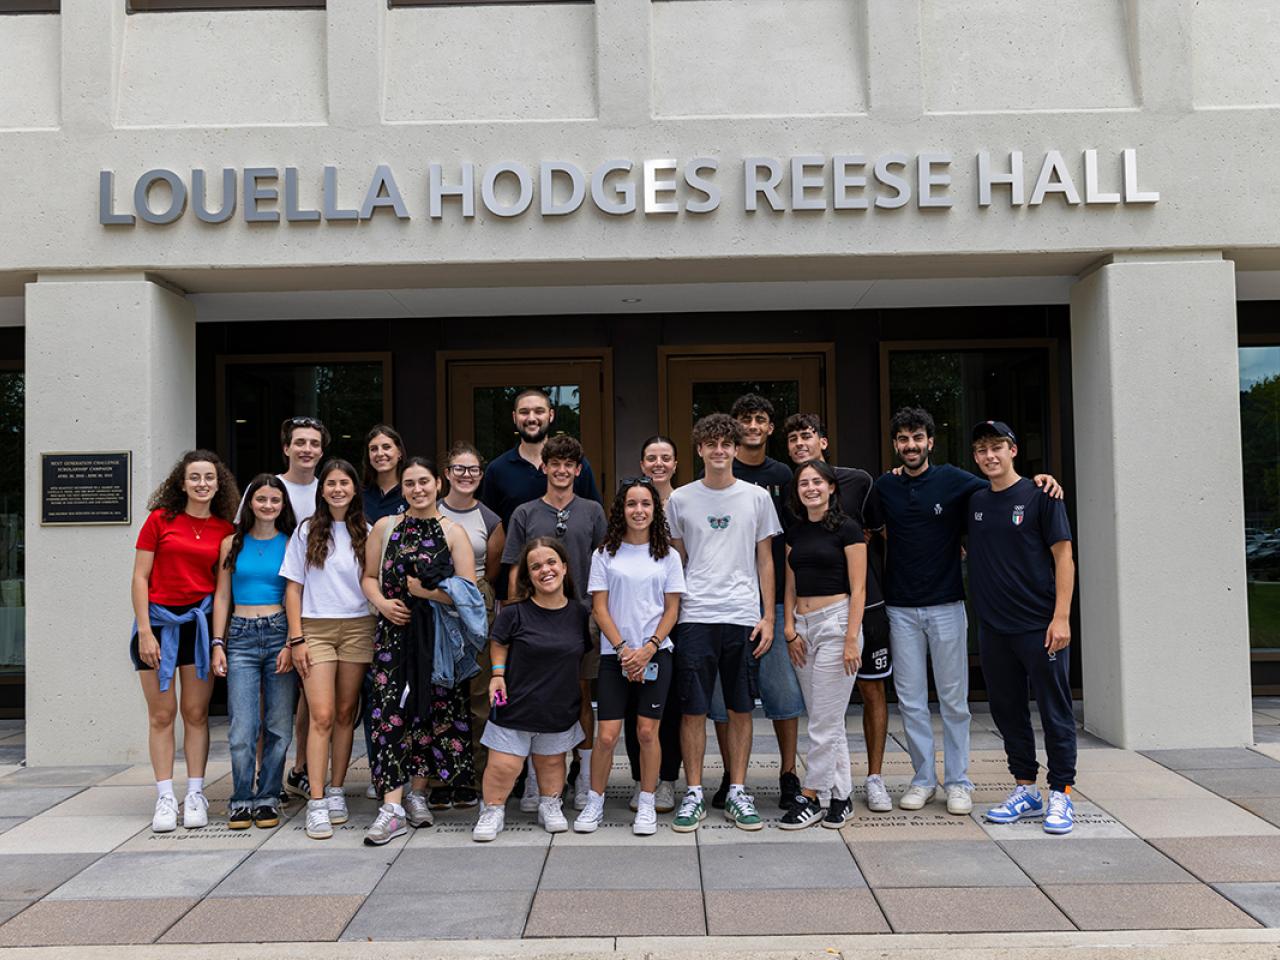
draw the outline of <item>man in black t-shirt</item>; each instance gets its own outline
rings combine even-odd
[[[973,427],[973,457],[990,485],[972,495],[967,508],[969,586],[972,604],[980,626],[979,650],[992,716],[1003,741],[1015,789],[1005,801],[986,812],[990,822],[1011,823],[1025,816],[1044,815],[1043,831],[1059,835],[1072,832],[1074,815],[1070,793],[1075,778],[1076,736],[1069,678],[1070,611],[1074,580],[1071,532],[1064,505],[1038,489],[1032,481],[1019,476],[1012,465],[1017,449],[1014,432],[1002,421],[985,421]],[[1037,703],[1043,724],[1050,794],[1046,806],[1036,785],[1038,770],[1035,737],[1028,712],[1028,685]]]
[[[754,680],[766,717],[772,721],[780,752],[779,805],[788,810],[800,792],[801,785],[795,769],[797,752],[799,718],[804,712],[803,695],[784,643],[775,643],[760,659],[751,661]],[[733,402],[730,414],[742,427],[743,437],[732,466],[734,477],[768,490],[781,526],[785,529],[787,512],[784,503],[792,475],[791,468],[767,455],[767,441],[774,431],[774,407],[768,399],[755,394],[746,394]],[[780,534],[772,539],[775,576],[776,623],[781,623],[781,600],[785,586],[785,538]],[[718,682],[708,714],[714,721],[723,756],[727,745],[728,719]],[[729,785],[727,771],[712,801],[712,807],[723,808]]]
[[[892,675],[889,623],[881,587],[884,520],[871,475],[863,469],[833,467],[837,477],[839,502],[845,514],[859,522],[868,539],[868,559],[863,624],[863,659],[857,677],[857,686],[863,701],[863,728],[868,757],[868,775],[865,782],[866,798],[870,810],[877,812],[890,812],[894,806],[882,779],[882,767],[887,737],[888,715],[885,680]],[[800,413],[788,417],[783,426],[790,458],[795,466],[810,461],[824,461],[829,442],[822,420],[815,414]]]

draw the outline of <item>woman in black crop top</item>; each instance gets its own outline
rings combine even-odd
[[[850,817],[852,782],[845,713],[860,664],[863,641],[861,627],[865,598],[867,550],[860,523],[844,514],[837,499],[837,475],[824,461],[810,461],[797,467],[790,492],[791,510],[798,519],[785,533],[787,559],[783,633],[801,688],[809,718],[810,747],[805,760],[803,791],[779,823],[783,829],[801,829],[822,820],[824,826],[838,830]],[[820,791],[829,791],[831,799],[825,817],[817,799]]]

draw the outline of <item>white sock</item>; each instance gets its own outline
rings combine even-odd
[[[604,796],[602,793],[598,793],[593,789],[589,791],[589,798],[597,800],[602,803],[604,802]]]
[[[204,777],[188,777],[187,794],[199,794],[203,792]]]
[[[579,751],[580,763],[580,770],[589,774],[592,750],[590,749],[582,749]]]
[[[703,789],[701,785],[690,785],[688,788],[688,792],[695,794],[696,798],[701,801],[703,797]]]
[[[537,777],[535,768],[531,758],[527,762],[527,777],[526,782],[532,785],[532,790],[536,793],[537,787]]]
[[[174,799],[173,780],[171,779],[156,781],[157,794],[158,798],[167,796]]]
[[[734,784],[730,783],[727,798],[733,798],[745,792],[743,784]]]
[[[396,816],[401,817],[405,816],[405,811],[401,804],[393,803],[388,805],[392,806],[392,811]]]
[[[638,799],[638,807],[654,807],[655,803],[655,796],[653,792],[640,791]]]

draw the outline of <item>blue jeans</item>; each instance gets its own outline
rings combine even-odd
[[[232,763],[233,791],[229,806],[233,809],[262,806],[277,807],[282,787],[283,769],[293,730],[293,716],[297,685],[295,673],[275,674],[275,662],[287,639],[287,624],[284,612],[267,617],[254,618],[232,617],[226,641],[230,755]],[[263,726],[265,731],[261,768],[256,769],[257,742]]]
[[[967,617],[963,600],[951,603],[922,607],[888,607],[894,668],[893,678],[914,773],[912,785],[930,789],[937,786],[934,740],[928,698],[928,661],[931,661],[943,728],[944,786],[960,785],[973,789],[967,773],[970,745],[970,712],[968,706],[969,677],[968,672]]]
[[[773,644],[762,658],[749,657],[752,684],[758,693],[766,716],[770,720],[786,720],[799,718],[805,711],[803,695],[782,634],[783,604],[777,604]],[[708,714],[714,723],[727,723],[728,717],[719,680],[717,679]]]

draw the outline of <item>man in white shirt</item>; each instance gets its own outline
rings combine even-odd
[[[675,642],[679,674],[688,676],[681,681],[682,747],[688,789],[672,826],[678,832],[694,832],[707,813],[701,780],[706,741],[706,718],[718,675],[729,719],[728,767],[730,783],[725,808],[725,817],[743,830],[760,830],[764,824],[744,786],[751,747],[754,700],[749,667],[751,658],[763,657],[774,639],[775,587],[771,538],[782,531],[769,494],[762,488],[734,477],[733,466],[743,427],[728,415],[717,413],[700,419],[694,426],[692,440],[706,468],[702,479],[675,490],[666,508],[673,545],[686,560],[686,589]]]

